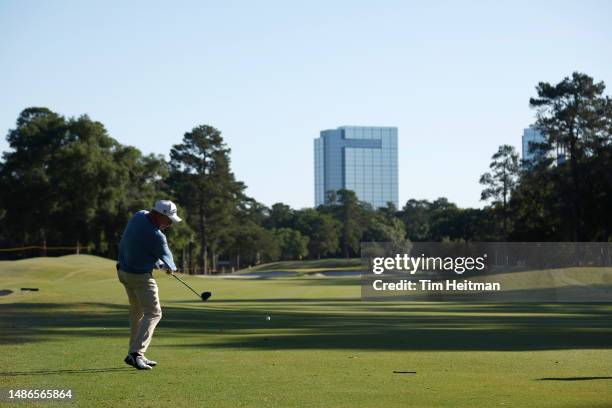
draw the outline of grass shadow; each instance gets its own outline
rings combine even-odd
[[[134,370],[126,367],[127,368],[102,368],[80,369],[69,369],[49,370],[27,371],[0,372],[0,377],[30,376],[42,376],[58,374],[79,374],[98,373],[113,372],[111,373],[120,372],[124,372]]]
[[[187,346],[198,347],[267,349],[358,349],[369,350],[508,351],[574,349],[612,349],[612,316],[609,306],[593,304],[543,305],[482,304],[372,303],[331,299],[308,300],[287,298],[274,301],[267,299],[232,300],[162,307],[164,314],[156,335],[180,337],[190,342]],[[65,305],[22,303],[0,305],[0,343],[10,344],[46,341],[68,336],[97,337],[101,336],[128,337],[127,305],[96,303],[82,303]],[[176,347],[185,347],[184,342]]]

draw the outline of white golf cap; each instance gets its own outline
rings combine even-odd
[[[177,223],[183,221],[177,214],[177,207],[172,201],[168,200],[158,200],[155,204],[153,210],[157,212],[166,216],[171,219],[172,223]]]

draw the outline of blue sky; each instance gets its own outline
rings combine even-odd
[[[391,126],[399,127],[399,181],[400,207],[407,199],[445,196],[462,206],[481,207],[479,178],[499,144],[512,144],[519,150],[522,131],[535,117],[527,103],[539,81],[557,82],[574,71],[582,71],[612,87],[612,3],[604,1],[495,2],[487,1],[407,1],[211,2],[152,2],[0,1],[0,150],[7,151],[6,134],[24,107],[43,106],[70,117],[86,113],[105,124],[111,137],[144,151],[167,155],[172,145],[180,142],[183,133],[202,123],[220,128],[231,151],[232,167],[237,177],[248,185],[247,193],[267,205],[281,201],[298,208],[314,205],[313,140],[321,130],[346,125]]]

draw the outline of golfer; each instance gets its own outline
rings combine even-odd
[[[140,370],[149,370],[158,363],[145,357],[145,353],[151,341],[155,328],[162,316],[158,293],[158,287],[152,275],[152,270],[163,266],[170,271],[176,271],[176,267],[165,236],[162,231],[174,223],[180,222],[175,204],[168,200],[158,200],[151,211],[142,210],[135,213],[129,221],[124,231],[120,242],[117,266],[117,272],[119,280],[124,286],[130,303],[130,337],[128,354],[124,362]]]

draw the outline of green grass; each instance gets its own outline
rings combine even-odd
[[[244,268],[236,273],[253,273],[251,272],[263,273],[271,271],[281,271],[296,272],[303,274],[331,271],[344,270],[358,270],[362,267],[360,265],[361,259],[359,258],[332,258],[328,259],[293,261],[282,261],[263,264],[254,266],[250,268]]]
[[[113,261],[82,255],[57,258],[42,258],[12,262],[0,262],[0,289],[18,289],[25,286],[39,287],[41,292],[19,293],[0,297],[0,388],[73,388],[78,406],[202,407],[611,407],[612,401],[612,306],[603,304],[478,304],[398,302],[361,302],[358,278],[323,278],[312,276],[260,280],[184,277],[196,288],[215,292],[214,300],[202,304],[168,275],[157,274],[164,314],[147,355],[161,364],[150,372],[139,372],[122,364],[127,345],[127,297],[116,277]],[[45,402],[39,406],[67,406]]]

